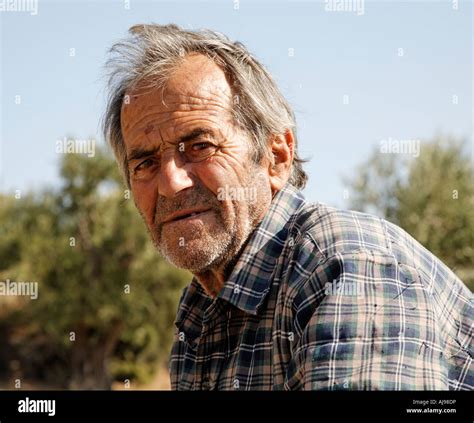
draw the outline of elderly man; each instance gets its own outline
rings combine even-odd
[[[195,276],[181,297],[169,365],[173,390],[330,390],[334,389],[397,390],[466,390],[474,388],[472,340],[472,293],[445,265],[400,228],[378,217],[306,202],[300,191],[307,179],[298,156],[294,114],[264,67],[240,44],[212,31],[185,31],[174,25],[139,25],[131,28],[131,37],[114,45],[108,65],[110,70],[110,96],[103,127],[153,241],[163,256],[177,267],[190,270]]]

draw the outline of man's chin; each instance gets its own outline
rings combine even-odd
[[[214,266],[218,262],[221,255],[221,251],[217,251],[215,250],[209,251],[209,243],[206,245],[196,242],[190,242],[185,246],[169,248],[165,246],[158,247],[158,250],[165,259],[176,267],[189,271],[194,274],[203,272]]]

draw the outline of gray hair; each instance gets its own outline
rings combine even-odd
[[[294,114],[269,73],[248,51],[242,43],[229,40],[225,35],[210,30],[190,31],[184,30],[174,24],[166,25],[136,25],[130,28],[130,37],[113,45],[109,52],[110,56],[107,62],[109,97],[103,120],[103,130],[105,138],[110,144],[130,188],[130,177],[128,169],[126,151],[121,129],[121,109],[127,91],[146,81],[151,81],[157,87],[163,87],[168,76],[187,54],[197,53],[207,56],[223,69],[231,86],[234,101],[232,109],[235,122],[253,138],[253,158],[258,164],[265,156],[271,160],[268,138],[273,135],[282,135],[291,130],[295,139],[294,156],[289,183],[298,188],[303,189],[308,178],[302,167],[303,160],[298,157],[297,150],[296,125]]]

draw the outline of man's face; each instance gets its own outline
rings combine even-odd
[[[121,116],[122,130],[126,148],[131,186],[135,202],[157,247],[168,260],[177,266],[198,273],[227,264],[233,259],[264,215],[270,205],[272,197],[267,167],[252,162],[249,136],[234,124],[231,113],[232,93],[223,71],[213,62],[201,55],[191,55],[173,72],[164,89],[138,89],[128,94],[129,104],[124,103]]]

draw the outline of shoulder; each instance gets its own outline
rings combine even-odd
[[[391,235],[388,229],[388,222],[381,218],[370,214],[349,210],[338,209],[321,203],[315,203],[303,208],[295,221],[294,228],[299,235],[310,240],[320,253],[327,257],[333,256],[338,253],[344,253],[362,249],[373,250],[384,253],[390,252],[390,239]],[[396,228],[394,235],[398,236]]]
[[[401,273],[419,272],[421,278],[429,283],[437,279],[448,280],[458,279],[453,272],[438,258],[400,227],[380,217],[370,214],[356,211],[339,209],[320,203],[304,205],[290,223],[290,235],[288,243],[287,255],[290,259],[290,268],[296,265],[300,268],[312,273],[319,267],[334,266],[335,261],[341,265],[353,262],[375,262],[381,265],[395,264],[400,267]],[[338,270],[352,270],[354,266],[349,265]]]
[[[319,203],[303,207],[291,226],[290,246],[288,246],[282,278],[285,300],[295,313],[302,312],[307,318],[321,305],[349,304],[354,312],[365,313],[372,307],[377,307],[381,304],[390,304],[396,307],[418,307],[431,310],[435,315],[442,315],[449,320],[459,320],[458,312],[461,305],[471,307],[469,299],[473,296],[459,278],[439,259],[398,226],[374,215],[354,211],[338,209]]]
[[[284,279],[291,285],[299,285],[312,277],[318,279],[318,271],[322,279],[334,279],[341,273],[354,267],[348,263],[376,260],[381,264],[394,261],[392,245],[393,237],[401,237],[403,231],[395,225],[391,233],[388,228],[389,223],[383,219],[366,213],[339,209],[320,203],[304,205],[289,223],[289,237],[284,251],[283,258],[286,262],[284,268]],[[396,228],[401,230],[398,235]]]

